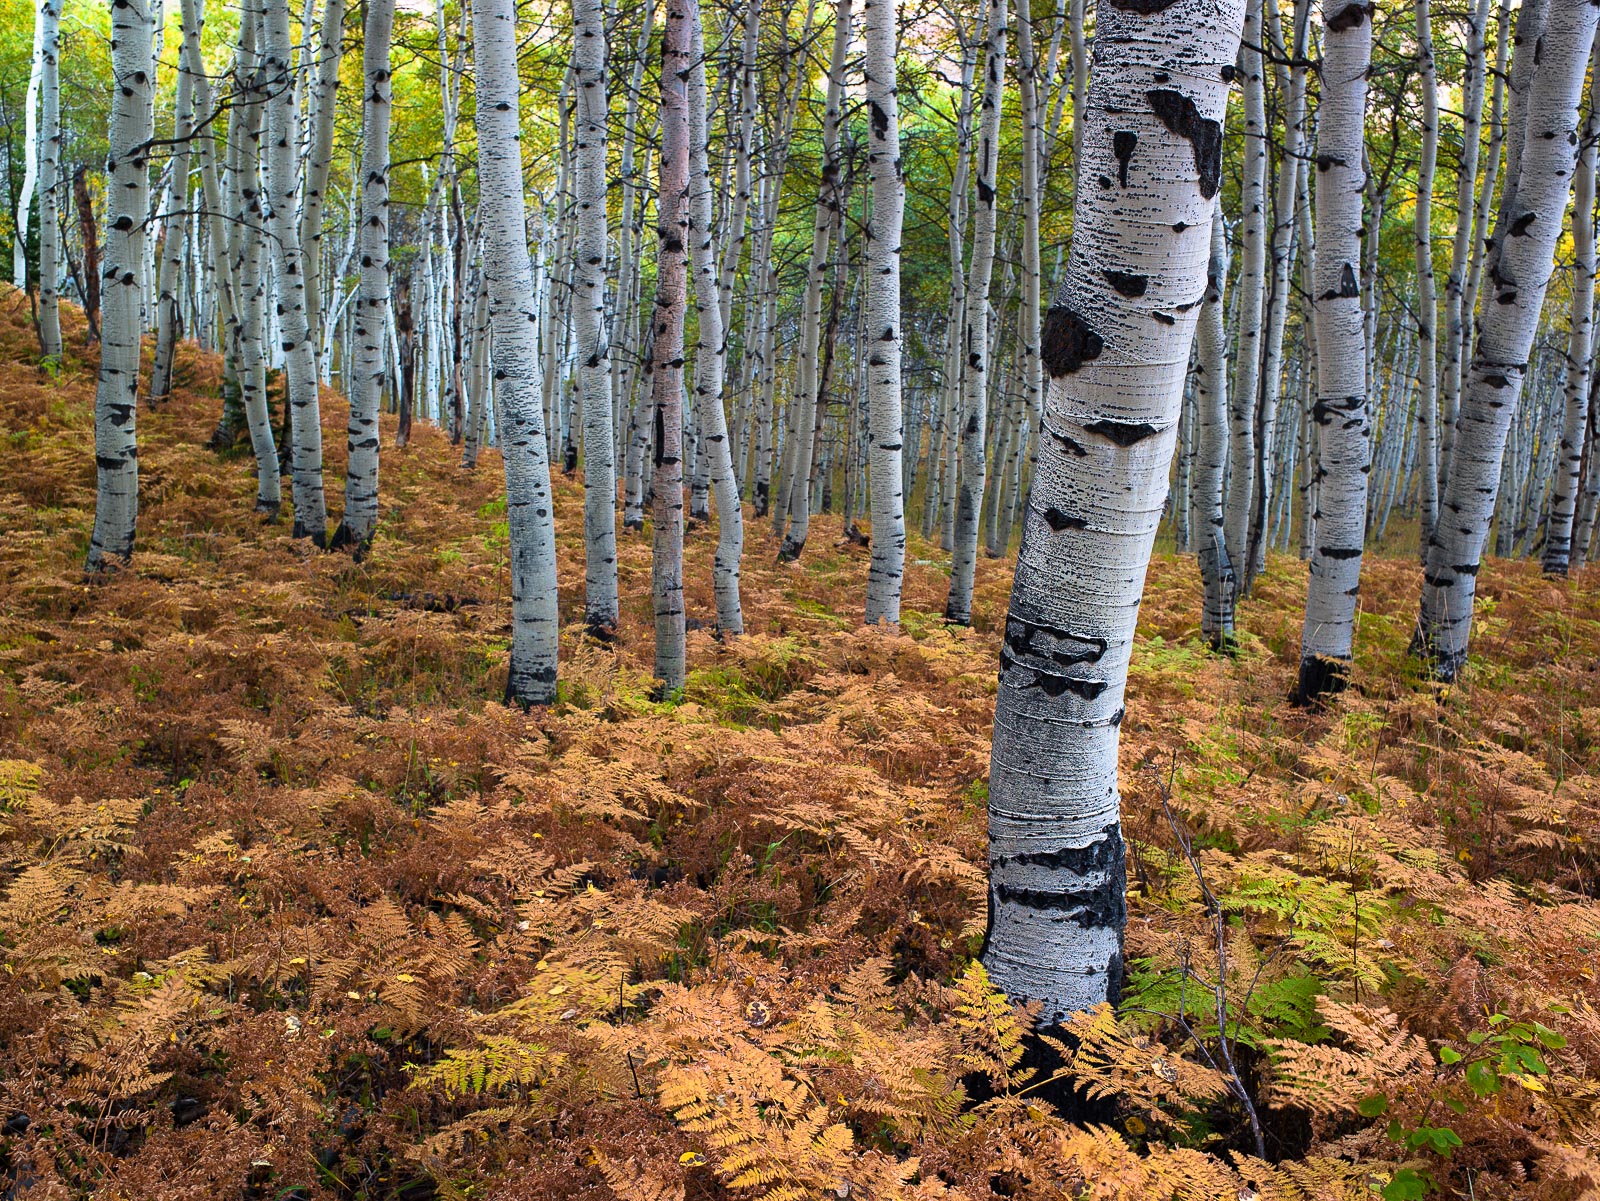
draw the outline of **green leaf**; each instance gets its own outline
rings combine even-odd
[[[1486,1032],[1478,1031],[1473,1031],[1466,1036],[1469,1043],[1475,1046],[1480,1045],[1489,1037]]]
[[[1439,1049],[1439,1057],[1442,1064],[1449,1065],[1453,1065],[1460,1062],[1463,1057],[1459,1052],[1448,1046],[1444,1046]]]
[[[1499,1076],[1494,1067],[1487,1060],[1479,1060],[1469,1064],[1466,1070],[1465,1078],[1468,1085],[1478,1096],[1485,1097],[1498,1092],[1501,1086]]]
[[[1387,1112],[1388,1100],[1384,1094],[1374,1094],[1362,1099],[1358,1104],[1357,1109],[1362,1116],[1370,1118],[1376,1118]]]
[[[1402,1168],[1394,1173],[1389,1182],[1380,1191],[1384,1201],[1419,1201],[1426,1196],[1428,1189],[1428,1181],[1411,1168]]]

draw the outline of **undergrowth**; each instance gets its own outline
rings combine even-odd
[[[946,629],[938,550],[914,540],[901,631],[859,627],[867,557],[823,517],[803,562],[783,568],[753,522],[744,574],[747,637],[690,633],[691,675],[680,702],[651,700],[648,542],[622,539],[622,636],[603,648],[581,636],[581,488],[558,486],[564,637],[560,703],[530,716],[501,706],[508,608],[498,456],[465,474],[435,430],[385,454],[383,523],[366,562],[315,552],[250,515],[252,463],[202,449],[216,418],[216,362],[186,347],[172,402],[141,416],[141,548],[131,569],[92,586],[79,573],[93,506],[92,361],[38,374],[20,300],[6,294],[0,337],[0,1164],[7,1196],[139,1198],[954,1197],[1247,1198],[1593,1197],[1600,1184],[1596,737],[1600,737],[1600,613],[1588,577],[1552,584],[1525,564],[1488,564],[1474,668],[1443,696],[1417,680],[1404,653],[1419,575],[1409,561],[1368,562],[1354,689],[1318,716],[1290,710],[1304,570],[1277,559],[1243,608],[1237,658],[1203,651],[1193,561],[1160,556],[1152,566],[1121,749],[1131,909],[1124,1002],[1049,1033],[1063,1069],[1053,1080],[1030,1053],[1032,1014],[998,994],[975,959],[984,931],[985,774],[1007,565],[981,563],[972,631]],[[711,625],[710,531],[688,539],[689,616]],[[330,493],[342,479],[342,439],[328,438]],[[326,395],[324,422],[343,428],[342,402]]]

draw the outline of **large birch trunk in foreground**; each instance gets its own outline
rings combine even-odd
[[[871,555],[865,609],[866,623],[899,622],[906,535],[904,508],[903,446],[905,439],[901,392],[901,355],[900,256],[904,201],[904,185],[900,156],[896,78],[897,0],[865,0],[866,88],[870,119],[868,165],[871,176],[872,214],[866,233],[866,369],[870,450]]]
[[[1207,276],[1214,202],[1221,176],[1222,118],[1242,25],[1244,0],[1178,0],[1152,13],[1108,5],[1101,8],[1084,127],[1081,179],[1110,181],[1078,191],[1068,273],[1046,319],[1041,352],[1050,379],[1036,477],[1027,510],[1002,651],[990,775],[990,923],[983,962],[1008,993],[1041,1001],[1046,1024],[1117,995],[1121,981],[1125,870],[1118,806],[1117,747],[1128,667],[1145,573],[1163,511],[1191,341]]]
[[[393,108],[390,57],[394,12],[394,0],[366,0],[363,47],[363,141],[361,162],[359,250],[360,270],[353,320],[355,362],[348,372],[349,412],[347,427],[348,462],[343,517],[331,543],[334,547],[352,546],[357,557],[363,556],[374,535],[378,516],[380,456],[379,416],[382,392],[389,365],[384,350],[390,303],[389,222],[390,127]]]
[[[307,321],[304,269],[295,203],[299,182],[295,146],[299,125],[295,93],[287,0],[265,0],[263,74],[268,94],[266,117],[265,189],[277,300],[278,327],[284,356],[291,424],[291,475],[295,537],[307,537],[320,548],[327,540],[319,398],[315,353]]]
[[[520,143],[519,88],[514,0],[473,0],[480,221],[484,239],[484,272],[488,282],[494,387],[507,494],[512,598],[512,639],[506,698],[525,706],[551,703],[556,695],[559,624],[553,508],[544,425],[532,265],[528,251]]]
[[[1350,663],[1365,531],[1371,439],[1367,386],[1365,318],[1358,275],[1363,240],[1359,237],[1366,176],[1363,160],[1363,131],[1372,37],[1371,9],[1360,1],[1333,0],[1324,4],[1323,84],[1316,152],[1314,306],[1317,346],[1317,400],[1312,413],[1318,429],[1315,473],[1319,480],[1318,515],[1311,558],[1296,703],[1308,705],[1345,686]]]
[[[606,38],[600,0],[572,0],[575,44],[573,58],[577,88],[574,167],[577,212],[574,274],[573,323],[578,358],[577,383],[581,399],[586,568],[585,617],[590,629],[607,635],[616,629],[619,614],[616,532],[616,481],[609,339],[605,311],[607,232],[606,177],[607,138]]]
[[[147,0],[121,0],[112,7],[111,55],[112,93],[108,133],[105,246],[101,267],[101,359],[96,389],[94,451],[97,470],[97,509],[85,568],[92,572],[111,568],[131,558],[137,521],[138,481],[136,418],[141,357],[141,283],[149,199],[148,152],[153,133],[154,74],[151,19]]]
[[[683,471],[682,454],[683,394],[682,383],[687,270],[689,134],[687,80],[689,71],[693,0],[668,0],[661,72],[661,139],[658,166],[658,249],[655,312],[650,362],[653,439],[652,586],[655,638],[655,674],[668,695],[682,688],[685,675],[685,617],[683,605]]]
[[[1516,56],[1532,58],[1537,47],[1539,69],[1532,73],[1519,160],[1508,157],[1508,180],[1487,282],[1492,291],[1483,308],[1470,372],[1464,388],[1440,516],[1429,545],[1419,617],[1412,645],[1440,681],[1452,682],[1466,661],[1477,576],[1495,504],[1507,434],[1517,407],[1562,225],[1578,146],[1578,110],[1588,56],[1600,11],[1593,4],[1552,0],[1541,39],[1518,41]]]

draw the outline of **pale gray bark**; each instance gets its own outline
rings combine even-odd
[[[728,436],[723,400],[726,361],[725,308],[714,238],[712,185],[707,161],[708,129],[704,46],[698,3],[689,6],[691,67],[687,85],[688,154],[688,229],[697,322],[694,379],[694,404],[698,428],[697,450],[707,482],[715,491],[718,522],[718,543],[713,566],[713,580],[717,609],[717,629],[728,636],[744,633],[739,588],[743,541],[743,515]]]
[[[960,475],[957,483],[950,586],[945,611],[946,621],[961,625],[970,624],[980,513],[986,482],[985,449],[988,381],[990,377],[989,288],[994,259],[997,212],[996,178],[1008,32],[1007,0],[990,0],[983,95],[973,160],[977,204],[973,216],[973,242],[966,288],[962,340],[963,369],[960,419]]]
[[[24,95],[24,130],[23,135],[24,173],[14,206],[13,253],[13,286],[20,290],[27,287],[27,234],[33,206],[35,189],[39,181],[39,166],[42,155],[38,129],[40,97],[45,66],[45,44],[47,24],[50,19],[42,3],[34,7],[34,26],[28,82]]]
[[[868,407],[871,523],[871,552],[865,608],[866,623],[898,623],[906,542],[902,459],[905,435],[901,393],[901,314],[900,259],[904,201],[904,184],[900,156],[896,53],[898,45],[898,6],[894,0],[864,0],[866,98],[869,108],[868,166],[871,178],[872,213],[866,232],[865,345],[858,350],[864,356]]]
[[[1102,8],[1084,123],[1082,177],[1111,183],[1078,190],[1071,259],[1042,332],[1043,359],[1050,377],[1036,477],[1027,510],[1002,651],[989,785],[990,923],[983,958],[997,984],[1013,996],[1038,1000],[1045,1024],[1117,996],[1121,983],[1125,872],[1117,787],[1117,745],[1139,599],[1164,504],[1190,347],[1207,274],[1212,216],[1221,175],[1222,120],[1243,18],[1243,0],[1178,0],[1170,5]]]
[[[342,519],[331,543],[335,548],[350,545],[359,558],[370,544],[377,525],[380,463],[380,406],[388,365],[384,344],[390,306],[389,205],[390,130],[392,113],[391,45],[395,0],[366,0],[363,39],[363,141],[360,171],[359,278],[353,317],[354,363],[348,374],[349,416],[347,426],[348,466]]]
[[[1423,120],[1414,221],[1419,349],[1418,367],[1417,432],[1420,442],[1422,485],[1420,503],[1421,546],[1426,546],[1426,540],[1437,519],[1438,450],[1437,445],[1437,357],[1436,337],[1437,309],[1431,234],[1432,199],[1438,143],[1438,110],[1429,0],[1414,0]]]
[[[346,0],[324,0],[318,50],[309,96],[309,141],[299,222],[305,281],[305,304],[308,327],[314,349],[321,350],[323,309],[321,293],[321,275],[325,197],[332,156],[339,70],[343,55],[343,28]]]
[[[591,630],[606,634],[615,630],[619,619],[616,529],[616,481],[610,353],[605,307],[607,263],[607,218],[606,187],[608,103],[604,17],[600,0],[572,0],[576,89],[574,176],[576,212],[573,318],[577,355],[577,385],[581,396],[585,540],[585,619]]]
[[[488,284],[495,398],[499,411],[498,428],[505,472],[511,567],[512,639],[506,698],[525,706],[551,703],[556,696],[559,625],[553,506],[542,409],[532,266],[528,252],[520,141],[515,0],[473,0],[474,61],[477,90],[476,117],[478,141],[479,215],[484,237],[484,269]]]
[[[149,395],[151,404],[167,399],[170,393],[176,344],[183,331],[179,292],[187,235],[188,187],[192,129],[195,113],[193,102],[193,78],[187,70],[180,70],[175,91],[174,142],[168,204],[163,223],[163,242],[159,274],[157,308],[157,334]]]
[[[101,266],[101,358],[95,399],[94,454],[97,471],[97,500],[86,569],[91,572],[111,569],[132,557],[137,522],[139,473],[136,422],[140,368],[141,310],[141,276],[149,199],[148,154],[154,131],[154,60],[152,52],[152,19],[147,0],[122,0],[112,8],[111,39],[112,91],[108,135],[105,242]]]
[[[1235,588],[1234,569],[1228,554],[1224,526],[1224,479],[1228,448],[1227,368],[1223,294],[1228,270],[1227,240],[1220,203],[1213,213],[1205,294],[1196,329],[1195,448],[1191,481],[1191,536],[1195,543],[1202,582],[1202,633],[1216,650],[1228,647],[1233,641]]]
[[[42,28],[40,52],[40,126],[38,136],[39,186],[39,333],[42,355],[47,363],[58,361],[63,352],[59,316],[59,283],[61,276],[59,233],[59,203],[61,136],[59,108],[60,0],[38,0]]]
[[[307,322],[304,271],[295,206],[299,183],[294,139],[298,127],[287,0],[264,0],[263,78],[268,94],[266,108],[265,196],[270,230],[277,303],[277,321],[285,363],[291,419],[292,457],[291,479],[294,508],[294,536],[309,538],[317,547],[327,544],[318,383],[314,349]]]
[[[1449,478],[1441,500],[1441,516],[1430,543],[1414,647],[1439,680],[1453,681],[1466,661],[1477,575],[1489,529],[1507,434],[1519,398],[1565,212],[1578,143],[1578,107],[1599,11],[1594,5],[1554,2],[1540,39],[1520,38],[1515,58],[1532,60],[1537,46],[1539,64],[1521,108],[1526,125],[1516,138],[1521,156],[1507,158],[1507,173],[1518,177],[1503,193],[1499,227],[1516,235],[1497,239],[1488,277],[1493,291],[1480,319],[1479,334],[1457,424]],[[1520,78],[1514,61],[1513,80]]]
[[[1311,704],[1346,685],[1351,657],[1366,517],[1371,445],[1365,322],[1360,282],[1362,198],[1366,182],[1363,155],[1363,134],[1372,39],[1371,9],[1359,0],[1325,0],[1322,93],[1316,148],[1317,176],[1315,212],[1316,260],[1312,278],[1317,347],[1317,400],[1313,413],[1319,429],[1315,471],[1319,479],[1318,514],[1309,578],[1296,703]]]

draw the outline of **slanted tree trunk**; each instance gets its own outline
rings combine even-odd
[[[178,291],[182,273],[188,221],[188,184],[192,129],[194,117],[192,77],[188,71],[180,70],[176,84],[172,173],[164,232],[158,287],[157,334],[149,396],[152,405],[169,398],[171,388],[173,361],[177,341],[182,333],[182,315]]]
[[[1207,274],[1212,216],[1221,175],[1222,120],[1243,18],[1243,0],[1179,0],[1164,6],[1102,7],[1084,121],[1083,155],[1069,266],[1043,326],[1042,355],[1049,377],[1038,468],[1027,510],[1002,649],[989,786],[989,927],[983,959],[996,983],[1014,996],[1038,1000],[1045,1024],[1117,996],[1122,976],[1125,864],[1118,809],[1117,744],[1140,595],[1164,504],[1190,347]]]
[[[1573,527],[1588,416],[1596,263],[1594,220],[1596,165],[1596,141],[1600,136],[1600,122],[1592,84],[1589,111],[1581,139],[1574,185],[1572,224],[1574,267],[1567,353],[1564,368],[1564,396],[1562,430],[1551,498],[1542,565],[1545,572],[1564,577],[1569,571]],[[1600,76],[1600,43],[1595,47],[1594,72]]]
[[[484,270],[488,282],[494,384],[507,495],[512,597],[512,641],[505,699],[526,706],[552,703],[556,696],[559,623],[553,508],[542,407],[532,266],[528,252],[521,155],[515,0],[472,0],[481,222],[484,239]]]
[[[332,156],[339,71],[343,56],[343,28],[346,0],[324,0],[318,51],[310,92],[309,141],[299,225],[304,267],[307,323],[316,359],[323,343],[323,307],[320,287],[326,190]]]
[[[866,229],[866,339],[859,352],[865,355],[870,455],[871,552],[865,610],[866,623],[899,622],[906,539],[902,461],[905,436],[901,392],[901,345],[900,253],[904,202],[904,184],[900,156],[896,70],[898,38],[898,6],[895,0],[865,0],[866,88],[869,117],[868,167],[871,179],[872,213]]]
[[[574,166],[576,210],[573,320],[578,362],[577,377],[582,416],[585,551],[585,619],[590,630],[608,637],[616,630],[619,614],[616,527],[616,482],[610,354],[605,308],[607,234],[606,175],[608,106],[604,18],[600,0],[572,0],[576,93]]]
[[[1263,55],[1263,0],[1248,0],[1239,65],[1243,78],[1244,141],[1241,190],[1240,253],[1236,355],[1230,397],[1230,462],[1225,501],[1225,532],[1228,559],[1234,566],[1237,585],[1245,583],[1249,551],[1248,542],[1256,459],[1256,424],[1262,342],[1262,316],[1266,279],[1267,243],[1267,133],[1264,100]]]
[[[336,548],[351,546],[357,558],[363,557],[374,535],[377,522],[380,461],[380,405],[388,366],[385,345],[390,306],[389,211],[390,128],[392,112],[392,85],[390,59],[395,0],[366,0],[363,39],[363,139],[360,175],[359,283],[353,311],[355,362],[348,375],[349,413],[347,428],[348,465],[343,516],[331,543]]]
[[[293,533],[320,547],[327,543],[327,520],[324,494],[318,375],[305,304],[305,265],[301,252],[295,200],[299,187],[295,142],[299,125],[295,93],[287,0],[265,0],[263,76],[268,95],[266,107],[266,198],[276,285],[278,327],[285,360],[292,443],[292,492],[295,511]]]
[[[141,277],[149,202],[148,153],[154,130],[154,60],[152,52],[152,19],[147,0],[123,0],[112,9],[111,44],[112,90],[108,137],[103,313],[101,327],[101,360],[96,389],[94,450],[97,473],[97,500],[86,568],[91,573],[108,570],[132,558],[138,511],[138,472],[136,422],[141,355]]]
[[[1234,570],[1227,550],[1224,526],[1223,487],[1228,448],[1227,370],[1223,296],[1228,267],[1227,241],[1220,204],[1213,213],[1205,295],[1198,320],[1195,398],[1196,430],[1191,485],[1191,535],[1195,542],[1203,592],[1201,630],[1213,649],[1225,650],[1233,644],[1235,587]]]
[[[1501,202],[1497,236],[1487,277],[1493,292],[1481,314],[1471,370],[1463,392],[1448,480],[1441,498],[1441,516],[1430,542],[1414,648],[1440,681],[1453,681],[1466,661],[1477,574],[1494,509],[1506,437],[1517,406],[1562,225],[1578,146],[1578,111],[1587,60],[1600,12],[1594,5],[1555,1],[1540,38],[1518,38],[1516,59],[1538,59],[1524,106],[1520,156],[1507,158],[1508,185]]]
[[[689,226],[689,147],[688,80],[696,0],[668,0],[661,72],[661,138],[658,165],[658,247],[654,331],[650,363],[653,434],[652,587],[655,635],[655,675],[667,695],[682,689],[686,668],[682,551],[683,539],[683,361]]]
[[[960,475],[956,485],[956,509],[950,585],[944,620],[957,625],[970,625],[981,507],[986,481],[986,422],[990,356],[988,314],[990,281],[994,259],[996,224],[996,182],[1007,36],[1007,0],[991,0],[985,63],[984,89],[973,161],[977,202],[973,220],[973,244],[965,295],[965,313],[962,338],[963,373],[960,424]]]
[[[1371,8],[1357,0],[1324,0],[1324,49],[1316,160],[1318,171],[1315,214],[1316,261],[1312,280],[1317,346],[1317,401],[1313,413],[1319,428],[1315,471],[1319,479],[1318,514],[1309,578],[1296,703],[1308,706],[1345,687],[1350,664],[1366,519],[1371,432],[1367,390],[1366,339],[1360,282],[1362,197],[1364,191],[1363,132],[1372,37]]]
[[[718,520],[718,543],[713,566],[713,581],[718,613],[717,628],[726,635],[743,634],[739,584],[743,544],[742,510],[729,442],[723,399],[726,359],[725,314],[713,228],[713,200],[707,149],[708,137],[705,56],[698,3],[690,5],[691,39],[691,67],[687,85],[687,112],[689,147],[688,177],[688,228],[697,321],[694,379],[694,406],[698,429],[698,451],[706,480],[715,491]]]
[[[63,351],[59,315],[59,282],[61,274],[59,235],[61,137],[59,107],[60,0],[39,0],[42,35],[40,52],[41,76],[40,124],[38,140],[39,180],[39,312],[38,323],[41,353],[46,363],[58,363]]]

